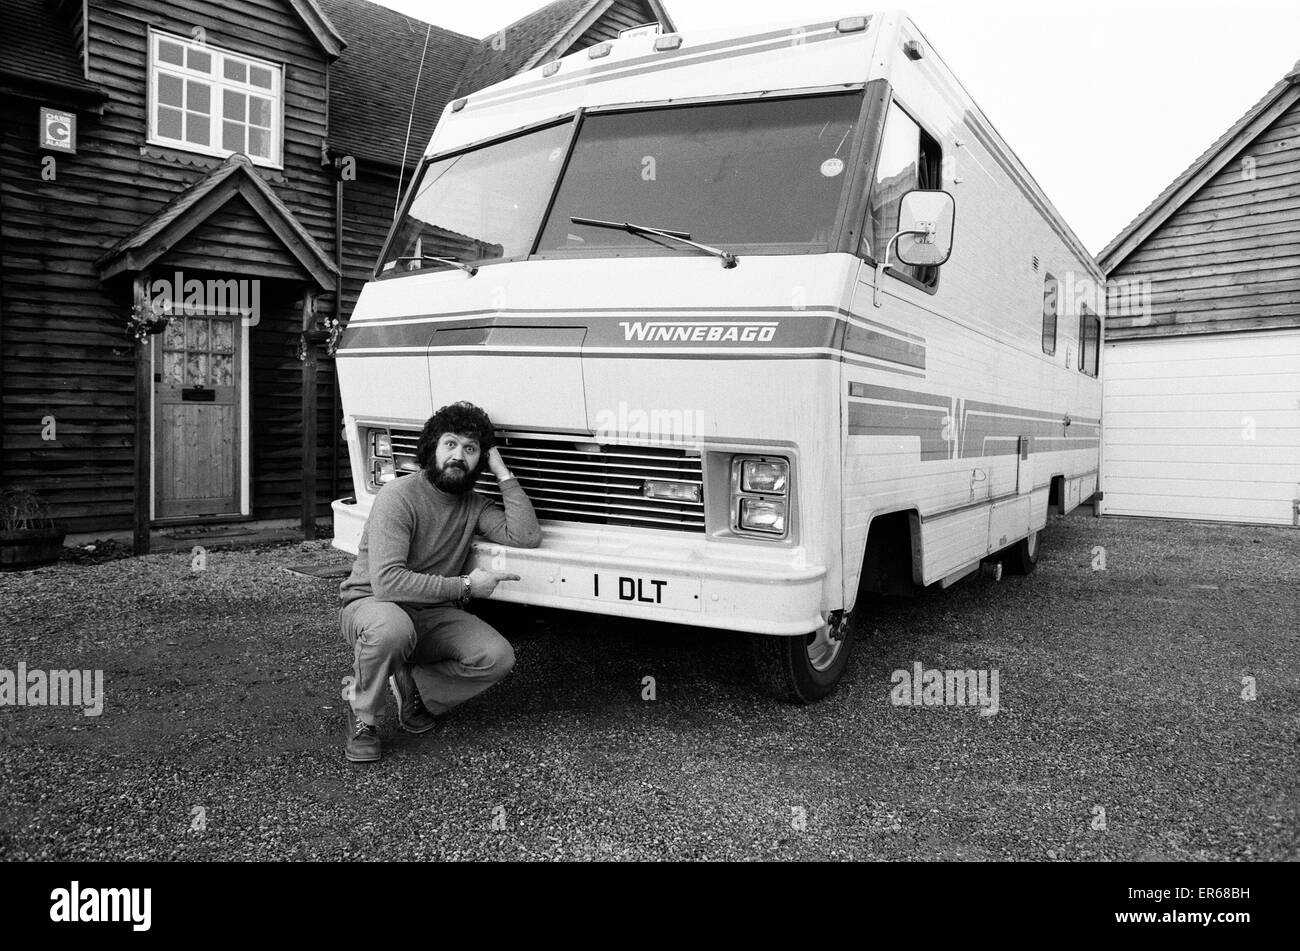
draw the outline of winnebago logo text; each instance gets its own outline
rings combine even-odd
[[[773,339],[779,322],[731,322],[725,323],[660,321],[628,322],[620,322],[627,341],[702,342],[768,342]]]

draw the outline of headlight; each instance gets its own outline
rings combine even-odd
[[[767,532],[783,536],[785,529],[786,503],[760,499],[742,498],[740,502],[739,527],[746,530]]]
[[[778,460],[774,461],[749,459],[742,461],[741,472],[741,491],[774,494],[784,494],[787,484],[789,467],[787,462]]]
[[[396,467],[399,463],[394,459],[391,436],[388,430],[381,428],[372,428],[365,432],[363,444],[367,454],[366,469],[369,473],[371,488],[376,489],[397,478]]]
[[[790,462],[787,458],[762,456],[737,456],[732,459],[731,497],[731,522],[733,531],[740,533],[753,533],[776,537],[786,537],[788,528],[787,519],[790,494]]]

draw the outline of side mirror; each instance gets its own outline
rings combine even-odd
[[[954,236],[955,203],[951,194],[943,191],[929,191],[915,190],[904,195],[900,209],[897,251],[900,262],[908,265],[925,267],[943,265],[951,255]]]
[[[886,245],[884,259],[877,264],[874,293],[874,306],[881,307],[881,287],[885,272],[889,265],[890,251],[895,243],[899,262],[911,266],[930,267],[943,265],[951,255],[954,236],[955,202],[951,194],[936,190],[914,190],[905,194],[900,203],[899,230]]]

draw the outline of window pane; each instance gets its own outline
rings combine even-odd
[[[158,113],[157,132],[159,136],[179,141],[182,137],[182,114],[180,110],[159,106]]]
[[[239,123],[226,120],[223,125],[222,149],[234,151],[244,151],[245,146],[244,137],[244,126]]]
[[[253,127],[249,127],[248,132],[248,154],[269,159],[269,135],[266,131]]]
[[[201,384],[208,385],[208,355],[204,353],[189,353],[186,363],[186,384],[192,386]]]
[[[211,358],[211,381],[213,386],[228,386],[233,384],[233,361],[231,355],[219,354],[213,354]]]
[[[183,83],[180,78],[166,73],[159,73],[157,86],[158,102],[165,105],[182,107]]]
[[[233,322],[228,320],[214,320],[212,324],[212,336],[211,349],[216,352],[225,353],[233,353]]]
[[[190,350],[206,350],[208,346],[208,319],[199,317],[186,318],[187,326],[187,342]]]
[[[197,71],[207,73],[211,72],[211,54],[205,51],[192,48],[187,48],[186,53],[186,64],[188,68]]]
[[[264,128],[269,128],[271,124],[271,105],[269,100],[254,96],[249,96],[248,101],[249,117],[248,121],[252,124]]]
[[[1058,311],[1058,281],[1049,273],[1045,278],[1043,304],[1042,349],[1045,354],[1054,355],[1056,347]]]
[[[211,131],[210,126],[211,120],[208,115],[194,112],[186,112],[186,130],[185,141],[195,144],[206,146],[210,145],[210,137]]]
[[[210,112],[210,87],[204,82],[186,81],[186,88],[187,99],[186,109],[206,114]]]
[[[419,254],[450,258],[460,261],[477,261],[524,255],[531,248],[564,154],[564,145],[572,130],[572,119],[535,131],[467,153],[434,162],[423,170],[412,207],[393,234],[389,259],[399,273],[425,268],[447,267],[434,262],[396,261]]]
[[[224,59],[223,72],[225,78],[241,82],[247,82],[247,64],[242,61],[227,57]]]
[[[184,319],[173,319],[167,324],[164,337],[164,350],[184,350],[185,344]]]
[[[245,110],[246,96],[241,93],[225,89],[223,93],[223,101],[224,119],[244,122],[246,118]]]
[[[184,352],[164,352],[163,382],[170,385],[184,385]]]
[[[262,67],[254,66],[250,66],[250,80],[252,84],[268,89],[272,89],[272,71]]]
[[[589,116],[584,124],[539,247],[543,253],[686,253],[679,244],[629,234],[625,231],[572,224],[571,216],[632,222],[689,233],[694,240],[727,248],[750,245],[826,248],[850,171],[852,138],[862,100],[861,95],[803,97],[789,100],[714,104]]]
[[[158,49],[158,59],[163,62],[169,63],[180,66],[183,65],[183,48],[178,44],[164,40],[159,40]]]
[[[874,255],[880,262],[884,260],[885,244],[896,233],[902,196],[908,191],[919,187],[920,175],[920,129],[901,109],[891,105],[881,146],[875,182],[870,201],[870,213],[874,238]]]

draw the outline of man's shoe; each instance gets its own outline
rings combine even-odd
[[[403,731],[414,734],[424,734],[438,726],[438,720],[425,708],[408,666],[404,664],[398,668],[398,672],[389,678],[389,685],[397,701],[399,726]]]
[[[381,758],[382,750],[381,742],[376,727],[357,719],[355,723],[355,731],[353,736],[346,742],[345,753],[347,760],[357,763],[372,762],[377,761]]]

